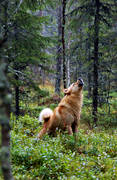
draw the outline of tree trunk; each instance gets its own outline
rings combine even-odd
[[[99,44],[99,10],[100,4],[99,0],[96,0],[96,12],[94,22],[94,63],[93,67],[94,65],[93,78],[94,78],[93,81],[94,81],[93,84],[93,113],[94,123],[97,124],[98,119],[97,115],[98,101],[98,54],[99,46],[98,48]]]
[[[67,63],[67,89],[70,85],[70,60],[68,56]]]
[[[62,52],[63,56],[63,80],[64,88],[66,88],[66,64],[65,49],[65,14],[66,4],[66,0],[63,0],[62,3],[62,50],[63,54]]]
[[[1,63],[3,64],[0,67],[0,72],[1,76],[0,77],[0,81],[2,84],[2,86],[0,88],[0,115],[1,133],[2,133],[1,140],[1,153],[2,151],[1,165],[4,179],[7,180],[13,180],[12,171],[11,172],[10,157],[10,137],[9,133],[10,129],[9,121],[10,117],[11,103],[11,95],[9,91],[9,84],[6,76],[7,70],[7,65],[5,63]]]
[[[88,98],[90,98],[92,94],[91,83],[91,75],[89,67],[88,70]]]
[[[70,85],[70,40],[71,32],[69,32],[68,35],[68,45],[67,50],[68,48],[67,61],[67,89]]]
[[[87,43],[86,41],[87,45],[87,49],[86,47],[87,51],[86,49],[87,53],[86,55],[89,66],[88,64],[88,77],[87,75],[88,81],[88,98],[90,98],[92,94],[91,89],[92,91],[91,86],[91,79],[92,75],[91,68],[92,68],[90,63],[91,59],[91,42],[90,38],[91,40],[90,33],[90,24],[89,22],[88,29],[89,29]]]
[[[10,160],[10,143],[9,145],[10,141],[10,138],[9,133],[10,129],[9,124],[2,124],[2,132],[1,130],[2,136],[2,145],[1,143],[2,147],[2,162],[1,160],[2,164],[2,169],[4,180],[13,180],[11,169]],[[6,111],[8,111],[8,110],[6,107]]]
[[[20,107],[19,109],[19,86],[16,84],[15,89],[15,101],[16,105],[15,103],[16,108],[15,113],[17,120],[19,116]],[[19,79],[18,75],[15,75],[15,78],[17,84]]]
[[[4,179],[5,180],[13,180],[12,171],[11,172],[10,155],[10,138],[9,133],[10,127],[9,123],[11,106],[11,97],[9,83],[7,79],[8,66],[8,62],[6,63],[4,62],[8,60],[6,59],[1,59],[0,66],[0,103],[0,116],[1,134],[1,167]],[[0,48],[3,48],[3,44],[4,46],[6,41],[8,43],[8,22],[8,6],[9,2],[8,1],[4,1],[4,3],[2,7],[3,8],[4,16],[3,18],[1,14],[1,20],[3,20],[4,30],[4,36],[2,40],[2,42],[0,42]],[[5,45],[7,46],[7,44]],[[7,49],[7,47],[5,48]]]
[[[18,74],[19,68],[19,63],[16,61],[14,64],[15,67],[14,68],[16,71],[15,78],[16,82],[15,89],[15,101],[16,105],[15,103],[16,107],[15,114],[16,115],[16,119],[18,119],[19,115],[19,110],[20,112],[19,107],[19,87],[18,82],[19,78]],[[15,50],[15,56],[17,59],[17,51],[18,53],[17,44],[18,39],[17,32],[18,32],[17,29],[17,22],[15,22],[14,25],[15,40],[15,48],[14,46]],[[16,0],[15,3],[16,9],[18,5],[17,1]],[[14,60],[15,62],[15,59]]]
[[[58,16],[57,14],[58,18],[58,39],[57,52],[56,67],[56,75],[55,90],[55,94],[56,92],[59,96],[60,95],[60,91],[61,81],[61,66],[62,52],[62,44],[61,46],[62,39],[61,41],[62,33],[62,6],[60,5],[58,9]]]

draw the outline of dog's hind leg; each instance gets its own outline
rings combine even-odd
[[[45,127],[43,127],[43,128],[40,132],[37,137],[39,139],[47,132],[47,128]]]
[[[76,124],[75,127],[74,133],[78,133],[78,126]]]
[[[48,134],[51,136],[55,137],[56,135],[56,128],[52,128],[48,130]]]
[[[70,135],[74,134],[73,133],[71,125],[68,125],[67,128],[69,136]]]

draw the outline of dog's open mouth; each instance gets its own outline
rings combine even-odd
[[[83,78],[79,78],[78,80],[79,82],[78,86],[81,87],[85,84],[84,83],[82,79]]]

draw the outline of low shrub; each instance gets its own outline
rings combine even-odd
[[[36,179],[45,179],[43,180],[52,179],[60,180],[69,179],[77,179],[81,180],[88,179],[115,179],[117,178],[117,140],[116,142],[117,134],[116,136],[117,130],[111,131],[101,130],[101,132],[96,129],[87,131],[80,129],[76,137],[72,136],[68,136],[66,133],[62,133],[57,130],[57,137],[52,137],[45,135],[42,140],[37,141],[36,136],[41,127],[38,126],[38,120],[30,117],[26,115],[25,117],[20,117],[14,128],[11,132],[11,155],[13,167],[13,173],[16,180],[25,179],[31,180]]]

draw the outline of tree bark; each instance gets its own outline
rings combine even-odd
[[[92,94],[91,83],[91,77],[90,68],[88,68],[88,98],[90,98]]]
[[[67,63],[67,89],[70,85],[70,60],[68,56]]]
[[[4,36],[2,40],[0,40],[0,48],[4,47],[2,46],[7,42],[7,38],[5,33]]]
[[[10,129],[9,120],[10,120],[11,102],[11,96],[9,83],[7,78],[8,66],[8,61],[7,63],[3,63],[8,60],[6,59],[1,59],[0,70],[0,81],[2,86],[0,86],[0,116],[1,134],[1,154],[2,152],[1,159],[1,166],[4,179],[5,180],[13,180],[12,171],[11,172],[10,155],[10,137],[9,133]],[[1,42],[0,43],[0,48],[3,48],[3,45],[6,49],[7,48],[7,44],[6,47],[4,46],[7,41],[8,43],[8,30],[9,32],[8,25],[8,1],[5,1],[3,5],[4,17],[3,16],[4,26],[4,36]]]
[[[2,169],[4,180],[13,180],[11,168],[10,161],[10,143],[9,145],[10,141],[10,138],[9,133],[10,129],[9,124],[2,124],[2,132],[1,130],[2,136],[2,145],[1,143],[2,147]],[[6,110],[7,111],[8,111],[7,107]]]
[[[19,64],[15,59],[13,60],[17,62],[14,62],[14,68],[16,71],[16,72],[15,77],[14,77],[16,81],[15,90],[15,101],[16,105],[15,103],[16,108],[15,106],[16,110],[15,111],[16,119],[18,119],[19,115],[19,110],[20,112],[19,105],[19,94],[20,96],[19,91],[19,87],[18,83],[19,79],[18,72],[17,71],[19,71]],[[15,50],[15,55],[17,58],[17,51],[18,53],[17,44],[18,39],[17,30],[17,22],[15,22],[14,25],[15,40],[15,48],[14,46]],[[15,5],[17,9],[18,4],[16,0]]]
[[[1,166],[2,170],[4,179],[7,180],[13,180],[12,171],[11,172],[10,155],[10,134],[9,136],[10,127],[9,123],[11,107],[11,93],[10,95],[9,85],[6,74],[7,74],[7,64],[3,63],[2,63],[0,67],[0,72],[1,76],[0,77],[0,81],[2,84],[2,86],[0,88],[0,115],[1,133],[2,133],[1,138],[1,153],[2,151]]]
[[[61,40],[62,34],[62,7],[60,3],[60,6],[58,8],[58,16],[57,14],[58,18],[58,40],[57,51],[56,66],[56,75],[55,90],[55,94],[56,92],[59,96],[60,94],[61,79],[61,65],[62,61],[61,63],[62,57],[62,44],[61,46],[62,38]]]
[[[93,74],[93,79],[94,77],[93,82],[94,80],[93,85],[93,113],[94,123],[97,124],[98,119],[97,114],[98,108],[97,110],[98,106],[98,59],[99,43],[99,12],[100,4],[99,0],[95,0],[96,4],[96,10],[94,22],[94,60],[93,69],[94,67],[93,71],[94,69]]]
[[[19,116],[20,107],[19,109],[19,87],[16,83],[15,89],[15,107],[16,105],[15,109],[16,107],[15,113],[17,120]],[[15,78],[16,82],[17,83],[19,79],[18,75],[15,75]]]
[[[68,45],[67,50],[68,48],[67,61],[67,89],[70,85],[70,42],[71,32],[68,32]]]
[[[88,64],[88,77],[87,75],[88,81],[88,98],[90,98],[92,94],[91,81],[92,74],[91,69],[92,68],[90,63],[91,59],[91,42],[90,38],[91,40],[90,35],[90,24],[89,22],[88,29],[89,29],[87,43],[86,41],[87,45],[87,49],[86,47],[87,51],[86,49],[87,53],[86,55],[89,66]]]
[[[63,0],[62,3],[62,47],[63,61],[63,80],[64,88],[66,88],[66,58],[65,55],[66,57],[65,50],[65,14],[66,4],[66,0]]]

